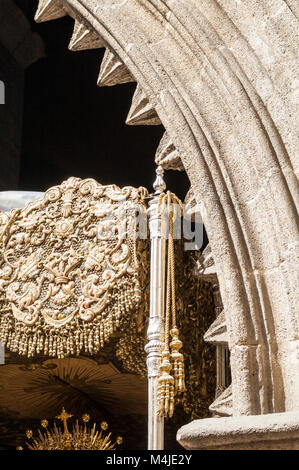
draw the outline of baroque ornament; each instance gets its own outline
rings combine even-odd
[[[145,212],[144,198],[148,195],[144,188],[125,187],[121,189],[114,185],[103,186],[91,179],[70,178],[59,186],[50,188],[41,200],[30,203],[22,210],[12,210],[9,215],[0,214],[0,340],[12,351],[30,357],[40,353],[48,356],[61,358],[71,355],[78,355],[83,351],[93,354],[99,352],[132,313],[138,308],[141,298],[142,265],[138,261],[142,241],[137,238],[137,215]]]
[[[87,413],[82,416],[83,424],[79,424],[78,419],[73,427],[71,432],[69,431],[67,421],[74,416],[66,412],[63,407],[60,415],[55,417],[63,423],[63,431],[55,422],[53,429],[48,428],[48,422],[45,418],[41,421],[41,425],[45,432],[38,430],[38,437],[35,438],[31,429],[26,430],[26,436],[29,441],[26,446],[31,450],[111,450],[115,449],[116,445],[121,445],[124,439],[119,435],[113,443],[111,439],[111,433],[105,433],[108,429],[108,423],[103,421],[100,426],[101,430],[98,430],[95,422],[92,428],[88,428],[86,424],[90,421],[90,417]],[[24,450],[20,445],[16,450]]]

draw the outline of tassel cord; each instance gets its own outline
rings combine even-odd
[[[178,215],[174,213],[174,203],[178,204],[180,208],[180,214],[182,208],[181,203],[177,197],[168,191],[167,194],[162,194],[159,203],[159,215],[162,217],[165,213],[166,208],[169,219],[169,231],[167,257],[167,279],[164,334],[164,342],[161,363],[159,373],[157,394],[158,404],[158,415],[166,417],[172,417],[174,410],[174,397],[176,393],[185,391],[184,374],[184,360],[183,355],[178,351],[182,348],[182,343],[179,339],[176,321],[175,276],[174,233],[173,235],[174,217]],[[169,337],[170,333],[172,337],[171,343]],[[170,321],[172,327],[170,331]]]

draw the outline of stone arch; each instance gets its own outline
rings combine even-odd
[[[295,252],[298,226],[295,201],[298,196],[295,175],[295,91],[296,50],[294,45],[297,38],[296,2],[292,0],[259,1],[247,0],[241,3],[230,0],[126,0],[41,0],[36,20],[53,19],[68,13],[89,33],[96,36],[129,71],[127,81],[134,77],[138,84],[127,123],[156,124],[161,121],[187,172],[196,201],[200,207],[211,245],[224,306],[231,357],[234,416],[297,410],[299,401],[298,344],[298,318],[296,314],[296,275]]]

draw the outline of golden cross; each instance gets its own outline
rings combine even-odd
[[[70,434],[69,433],[67,426],[67,420],[73,416],[74,415],[69,414],[65,411],[64,406],[60,415],[56,416],[56,418],[62,421],[64,426],[64,434],[66,435]]]

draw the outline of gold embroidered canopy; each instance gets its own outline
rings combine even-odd
[[[141,296],[140,279],[141,265],[138,261],[138,240],[136,236],[136,214],[145,211],[144,198],[147,194],[144,188],[125,187],[121,189],[114,185],[103,186],[92,179],[71,178],[59,185],[49,189],[41,200],[30,203],[23,209],[16,209],[7,214],[1,214],[0,225],[0,339],[11,351],[31,357],[37,353],[59,358],[80,353],[83,349],[93,354],[99,351],[121,325],[122,321],[139,306]]]
[[[159,291],[150,287],[149,262],[150,242],[146,231],[139,238],[140,227],[136,222],[147,221],[145,199],[149,195],[144,188],[125,187],[121,189],[114,185],[103,186],[92,179],[85,180],[70,178],[59,186],[49,189],[40,200],[32,202],[23,209],[14,209],[8,214],[0,213],[0,341],[11,351],[29,357],[39,354],[47,357],[60,358],[79,355],[83,351],[95,356],[109,341],[113,344],[115,356],[125,371],[145,376],[152,373],[151,369],[147,370],[146,335],[149,330],[150,290],[153,301]],[[173,292],[171,305],[175,310],[177,325],[181,332],[185,362],[186,390],[181,397],[174,397],[176,403],[181,403],[186,414],[194,418],[205,417],[210,395],[214,393],[214,353],[203,341],[203,334],[214,319],[211,285],[198,280],[192,274],[194,261],[190,252],[184,252],[182,239],[168,245],[168,249],[175,250],[177,270],[174,290],[173,268],[169,277]],[[160,374],[156,357],[161,355],[161,347],[167,345],[171,348],[175,338],[164,336],[160,323],[156,322],[153,343],[157,379]],[[162,373],[158,395],[164,399],[174,393]],[[158,245],[160,241],[156,234],[156,218],[162,217],[163,204],[157,203],[157,213],[153,213],[153,243]],[[178,369],[175,360],[170,374]],[[162,251],[151,248],[153,253],[162,255]],[[151,259],[152,268],[161,270]],[[161,318],[168,317],[167,312],[161,311]],[[170,333],[171,322],[164,329]],[[157,201],[166,199],[157,195]],[[168,260],[174,259],[168,253]]]

